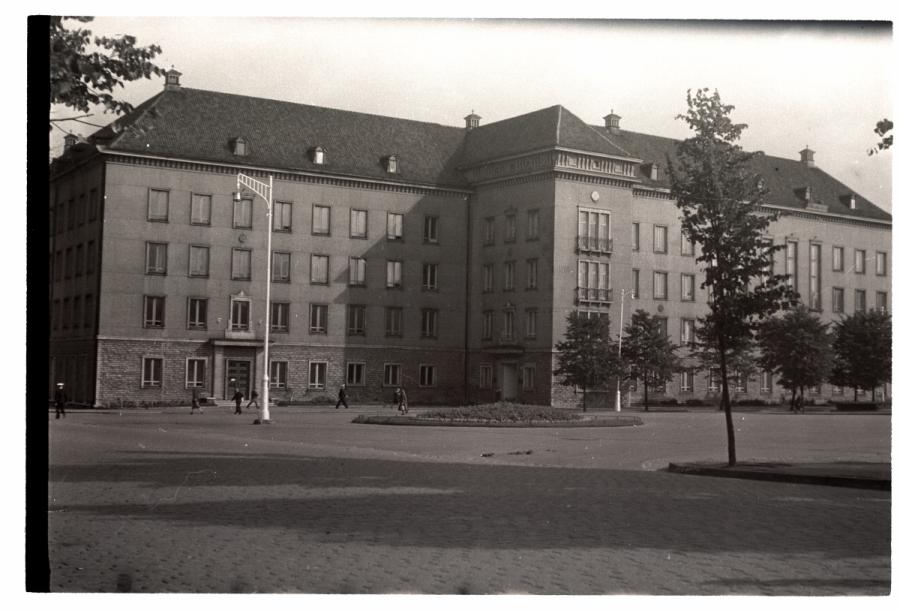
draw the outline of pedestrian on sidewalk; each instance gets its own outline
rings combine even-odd
[[[398,388],[399,392],[399,409],[401,413],[405,415],[408,414],[409,407],[408,406],[408,398],[405,390],[402,386]]]
[[[253,405],[257,410],[259,409],[258,400],[257,402],[258,397],[258,393],[255,389],[251,391],[250,400],[247,405],[248,410]]]
[[[244,396],[240,391],[241,390],[236,389],[232,399],[235,403],[235,409],[234,414],[242,414],[241,406]]]
[[[65,391],[63,382],[57,382],[54,399],[55,405],[55,418],[59,419],[61,414],[64,418],[66,415],[65,410],[65,406],[68,399],[67,395]]]
[[[200,406],[199,401],[199,392],[195,387],[192,391],[191,408],[190,414],[192,415],[195,410],[199,411],[202,415],[203,412]]]
[[[346,400],[346,388],[345,384],[341,384],[338,394],[338,400],[334,408],[338,409],[342,403],[344,408],[348,408]]]

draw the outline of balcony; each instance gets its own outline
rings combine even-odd
[[[575,305],[598,305],[604,303],[611,303],[611,298],[612,290],[608,288],[591,288],[579,287],[575,289]]]
[[[578,253],[612,253],[613,249],[613,240],[610,238],[604,238],[593,236],[578,236],[576,248]]]
[[[225,339],[232,340],[255,340],[256,338],[255,331],[246,327],[230,326],[224,331]]]

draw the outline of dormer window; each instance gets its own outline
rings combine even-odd
[[[319,165],[324,165],[326,162],[326,148],[318,146],[311,149],[311,159],[314,164]]]
[[[385,168],[388,173],[398,173],[398,165],[399,161],[397,155],[391,155],[385,158]]]
[[[247,156],[247,144],[245,139],[241,137],[237,137],[233,142],[233,154],[237,156]]]
[[[655,181],[659,180],[658,179],[659,164],[653,163],[650,167],[650,179]]]

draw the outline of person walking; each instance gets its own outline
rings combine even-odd
[[[250,397],[250,401],[246,404],[248,409],[253,405],[257,410],[259,409],[258,400],[258,393],[255,389],[251,391]]]
[[[244,396],[239,389],[235,389],[234,395],[233,395],[232,399],[235,403],[235,409],[234,414],[242,414],[241,406]]]
[[[348,408],[348,405],[346,401],[346,388],[345,384],[341,384],[338,394],[338,400],[334,408],[338,409],[343,403],[344,408]]]
[[[199,392],[195,387],[192,391],[191,408],[190,414],[192,415],[195,410],[199,411],[202,415],[203,412],[200,406],[199,401]]]
[[[400,409],[401,413],[405,415],[408,414],[409,407],[408,406],[408,399],[407,394],[404,388],[400,386],[399,391],[399,395]]]
[[[66,415],[65,410],[65,406],[68,400],[68,398],[64,388],[64,383],[60,382],[56,384],[56,389],[54,398],[55,406],[55,418],[59,419],[61,414],[64,418]]]

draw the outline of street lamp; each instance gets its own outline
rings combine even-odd
[[[250,177],[242,173],[237,173],[237,191],[235,197],[235,201],[240,201],[240,189],[243,187],[257,194],[267,205],[267,231],[265,313],[264,342],[264,363],[261,417],[253,423],[270,423],[269,414],[269,351],[270,311],[271,305],[270,301],[272,253],[271,249],[273,192],[273,175],[269,175],[268,184]]]
[[[618,354],[620,361],[621,359],[623,325],[625,296],[626,290],[622,288],[621,292],[619,329],[618,344]],[[617,376],[617,384],[616,395],[615,412],[621,412],[620,376]],[[634,297],[634,290],[628,292],[633,300]]]

